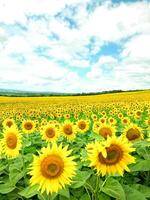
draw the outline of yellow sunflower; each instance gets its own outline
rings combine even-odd
[[[113,125],[115,125],[117,122],[115,118],[111,117],[108,119],[108,122]]]
[[[96,133],[100,135],[106,139],[108,136],[110,137],[114,135],[115,135],[116,129],[112,126],[108,124],[101,124],[101,126],[97,128]]]
[[[141,110],[137,110],[139,111],[136,111],[134,116],[135,116],[136,119],[139,119],[140,118],[142,114]]]
[[[99,121],[100,123],[105,124],[106,122],[106,118],[102,117],[99,119]]]
[[[67,150],[67,146],[63,148],[62,149],[62,145],[58,146],[55,142],[50,149],[49,145],[46,149],[45,147],[41,149],[41,154],[40,152],[39,156],[34,156],[34,159],[32,165],[31,165],[29,174],[32,176],[30,180],[32,186],[33,185],[38,184],[39,188],[38,189],[42,192],[40,193],[46,192],[47,194],[55,192],[65,187],[65,185],[69,185],[71,182],[72,177],[75,175],[76,167],[76,163],[73,161],[74,157],[72,156],[68,156],[71,154],[71,150]]]
[[[129,142],[130,141],[132,142],[140,140],[144,138],[142,131],[142,129],[136,125],[134,124],[130,124],[129,126],[125,128],[123,135],[123,137],[127,138]]]
[[[10,128],[5,130],[3,135],[2,144],[4,152],[5,155],[9,157],[12,157],[13,158],[18,156],[19,154],[19,152],[22,146],[21,136],[17,129],[13,128]]]
[[[24,133],[28,133],[29,134],[34,132],[35,130],[36,125],[35,125],[34,121],[30,120],[26,120],[24,121],[23,121],[22,125],[22,129]]]
[[[80,133],[84,133],[88,131],[89,129],[89,121],[88,120],[80,119],[82,120],[78,120],[76,124],[77,126],[77,131]]]
[[[128,125],[130,123],[130,119],[127,117],[123,117],[121,120],[122,124],[124,125]]]
[[[44,126],[41,132],[42,138],[42,139],[47,141],[48,142],[55,142],[57,140],[58,136],[58,130],[54,124],[51,124]]]
[[[147,119],[144,121],[147,126],[150,126],[150,119]]]
[[[60,133],[67,138],[67,139],[72,140],[76,137],[77,129],[76,125],[75,125],[71,122],[67,120],[67,121],[64,122],[60,128]]]
[[[92,114],[91,117],[93,121],[97,121],[98,117],[96,114]]]
[[[3,121],[3,126],[6,130],[6,128],[10,128],[14,126],[16,126],[14,119],[10,119],[8,118]]]
[[[95,146],[93,144],[93,150],[92,150],[88,153],[89,159],[91,163],[90,166],[95,168],[96,169],[98,174],[102,174],[102,176],[109,174],[113,175],[118,174],[122,176],[124,172],[124,170],[129,171],[128,165],[132,163],[135,163],[135,158],[129,154],[135,150],[127,140],[120,137],[108,137],[107,140],[104,141]]]

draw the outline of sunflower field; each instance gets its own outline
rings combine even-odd
[[[59,97],[0,97],[0,200],[21,200],[25,199],[54,200],[121,200],[143,200],[150,199],[150,91],[142,91],[140,92],[130,92],[89,96]]]

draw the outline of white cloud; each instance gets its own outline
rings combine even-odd
[[[122,53],[123,58],[124,58],[129,61],[129,60],[133,62],[139,61],[137,62],[144,61],[150,61],[150,35],[146,34],[148,35],[140,34],[142,35],[138,35],[134,37],[130,40],[124,45],[124,49]]]
[[[101,56],[98,62],[98,64],[102,65],[105,64],[113,64],[117,63],[117,59],[116,59],[111,56]]]
[[[90,15],[85,24],[82,28],[83,32],[88,34],[90,35],[94,35],[100,37],[102,40],[107,41],[116,41],[134,34],[137,33],[141,33],[145,32],[150,33],[150,22],[149,24],[150,16],[150,5],[145,1],[141,1],[143,2],[129,3],[123,3],[113,6],[110,4],[104,4],[96,9],[94,13]]]
[[[80,0],[54,0],[56,1],[48,0],[0,0],[0,22],[8,24],[14,24],[18,22],[28,28],[21,34],[8,35],[7,28],[0,27],[0,79],[1,83],[0,87],[11,86],[29,90],[70,91],[96,91],[114,89],[134,89],[142,87],[144,88],[148,87],[147,84],[150,79],[150,70],[149,66],[150,58],[150,45],[147,44],[150,40],[150,4],[145,1],[130,3],[122,3],[113,5],[110,1],[105,2],[90,13],[86,9],[86,3],[90,0],[84,0],[84,2]],[[105,42],[116,42],[124,49],[117,59],[110,54],[106,56],[101,55],[97,62],[91,66],[91,70],[82,77],[75,72],[71,71],[73,67],[82,68],[88,68],[91,62],[92,56],[98,53]],[[53,16],[64,9],[66,5],[78,5],[78,13],[73,17],[78,26],[78,29],[71,29],[62,21]],[[36,55],[34,50],[39,46],[48,48],[46,55],[53,58],[50,60],[45,57]],[[25,57],[27,62],[22,64],[9,55],[16,53],[20,54]],[[109,71],[113,70],[114,76],[107,76],[103,71],[103,67],[108,66]],[[45,16],[41,19],[35,20],[26,18],[32,15],[38,15]],[[59,40],[51,40],[47,37],[52,33],[58,35]],[[57,61],[63,61],[68,66],[60,66]],[[91,47],[88,46],[91,38],[96,38],[95,42],[91,43]]]
[[[95,79],[93,80],[98,79],[100,79],[103,75],[101,68],[96,66],[93,66],[90,72],[88,72],[86,76],[88,76],[86,77],[92,80]]]

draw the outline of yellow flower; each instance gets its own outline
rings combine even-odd
[[[29,134],[34,132],[35,128],[36,125],[35,125],[34,121],[30,120],[25,120],[22,124],[22,128],[24,133],[28,133]]]
[[[131,143],[127,143],[129,142],[125,139],[113,137],[109,137],[108,139],[102,142],[98,144],[100,145],[93,146],[93,150],[92,150],[88,153],[90,162],[91,162],[90,166],[95,168],[96,169],[98,174],[102,174],[102,176],[106,175],[107,174],[111,174],[113,175],[118,174],[122,176],[124,172],[124,170],[129,171],[128,165],[132,163],[135,163],[135,161],[134,157],[129,154],[135,150],[135,149],[131,147]]]
[[[9,157],[12,157],[13,158],[18,156],[19,154],[19,152],[22,146],[21,136],[17,129],[13,128],[10,128],[5,130],[3,135],[2,144],[4,152],[5,155]]]
[[[106,118],[102,117],[99,119],[99,121],[100,123],[105,124],[106,122]]]
[[[112,126],[108,124],[101,124],[101,126],[97,128],[96,133],[100,135],[106,139],[109,135],[110,137],[114,135],[115,135],[116,129]]]
[[[87,120],[80,119],[82,120],[78,120],[77,123],[77,131],[80,133],[84,133],[88,131],[89,129],[89,121]]]
[[[60,133],[66,137],[67,139],[72,140],[76,137],[77,130],[76,125],[75,125],[71,122],[67,120],[67,121],[64,122],[60,128]]]
[[[123,137],[127,138],[129,142],[130,141],[132,142],[143,139],[144,137],[142,131],[142,129],[136,125],[134,124],[130,124],[129,126],[125,128],[123,135]]]
[[[55,192],[57,192],[61,189],[65,187],[65,185],[67,185],[71,183],[71,178],[75,175],[76,167],[76,163],[73,161],[74,157],[72,156],[68,156],[71,154],[71,150],[67,150],[67,146],[63,148],[62,149],[62,145],[58,146],[57,146],[55,142],[50,149],[49,145],[46,149],[45,147],[41,149],[41,154],[40,152],[39,156],[34,156],[34,158],[29,174],[32,176],[30,180],[32,186],[33,185],[38,184],[40,188],[38,188],[41,192],[42,193],[46,191],[47,194]]]
[[[130,119],[127,117],[123,117],[121,120],[122,124],[124,125],[128,125],[130,123]]]
[[[146,119],[145,122],[146,125],[149,126],[150,126],[150,119]]]
[[[109,123],[113,125],[115,125],[117,122],[115,118],[110,117],[108,120]]]
[[[15,121],[12,119],[7,118],[7,120],[6,118],[3,122],[3,126],[6,130],[6,128],[10,128],[14,126],[16,127]]]
[[[42,139],[47,141],[48,142],[55,142],[57,140],[58,136],[58,130],[54,124],[50,124],[48,125],[43,127],[42,132],[41,130]]]

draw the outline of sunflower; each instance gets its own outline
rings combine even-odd
[[[98,129],[97,127],[96,133],[100,135],[106,139],[109,135],[110,137],[114,135],[115,135],[116,129],[112,126],[108,124],[101,124],[101,125]]]
[[[10,128],[5,130],[3,135],[2,144],[4,152],[5,155],[9,157],[12,157],[13,158],[18,156],[19,154],[19,152],[22,146],[21,136],[17,129],[13,128]]]
[[[115,118],[111,117],[108,119],[108,122],[113,125],[115,125],[117,122]]]
[[[129,126],[125,128],[123,135],[123,137],[127,138],[129,142],[130,141],[132,142],[143,139],[144,137],[142,131],[142,129],[136,125],[134,124],[130,124]]]
[[[150,118],[148,119],[147,119],[144,121],[147,126],[150,126]]]
[[[138,119],[141,117],[142,113],[139,109],[138,111],[135,112],[135,118]]]
[[[72,140],[76,137],[77,129],[76,125],[75,125],[71,122],[67,120],[67,121],[64,122],[60,128],[60,133],[66,137],[67,139]]]
[[[95,146],[93,144],[93,150],[91,150],[88,154],[90,162],[90,166],[95,168],[96,169],[98,174],[102,174],[102,176],[106,175],[107,174],[111,174],[113,175],[118,174],[122,176],[124,172],[124,170],[129,171],[128,165],[132,163],[135,163],[135,158],[129,154],[135,150],[127,140],[120,137],[108,137],[107,140],[104,141]]]
[[[121,120],[122,124],[124,125],[128,125],[130,123],[130,119],[127,117],[123,117]]]
[[[70,117],[71,117],[69,113],[68,113],[64,115],[65,120],[66,119],[70,119]]]
[[[7,118],[7,120],[6,118],[3,122],[3,126],[6,130],[6,128],[10,128],[14,126],[16,126],[14,119]]]
[[[96,114],[92,114],[91,117],[93,121],[97,121],[98,117]]]
[[[28,133],[29,134],[34,132],[35,130],[36,125],[35,125],[34,121],[30,120],[25,120],[24,122],[23,120],[22,127],[24,133]]]
[[[118,119],[119,117],[120,119],[123,118],[123,114],[121,113],[119,113],[118,115]]]
[[[103,117],[99,119],[99,122],[103,124],[106,123],[106,118]]]
[[[62,149],[62,145],[58,146],[55,142],[50,149],[49,145],[47,148],[43,147],[39,156],[34,156],[34,159],[32,165],[31,165],[29,174],[32,176],[30,180],[32,186],[33,185],[38,184],[39,186],[38,190],[40,190],[42,194],[45,190],[47,194],[55,192],[65,187],[65,185],[69,185],[71,182],[72,177],[75,175],[76,167],[76,163],[73,161],[74,157],[72,156],[68,156],[71,154],[71,150],[67,150],[67,146],[63,148]]]
[[[47,141],[48,142],[55,142],[57,140],[58,136],[58,130],[54,124],[51,124],[44,126],[41,132],[42,138],[42,139]]]
[[[78,120],[76,124],[77,125],[77,129],[79,133],[84,133],[88,131],[89,129],[89,122],[90,121],[86,120],[80,119],[82,120]]]

